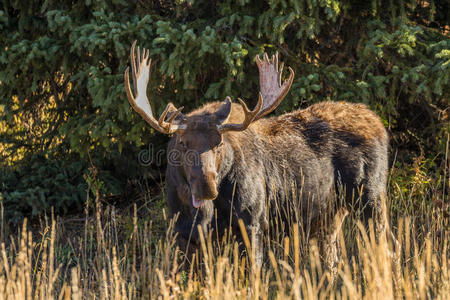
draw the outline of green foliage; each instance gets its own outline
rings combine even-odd
[[[44,211],[54,207],[56,211],[66,213],[72,209],[78,210],[86,197],[86,191],[87,185],[80,180],[83,173],[83,163],[74,161],[68,164],[62,161],[50,160],[44,158],[38,155],[33,155],[28,163],[15,170],[8,168],[0,174],[0,182],[2,182],[2,187],[3,205],[7,208],[6,213],[6,219],[11,222],[17,222],[21,220],[24,215],[33,217]]]
[[[109,175],[104,178],[104,193],[113,194],[121,193],[129,180],[144,175],[145,169],[137,166],[137,152],[150,142],[163,149],[167,138],[155,134],[136,113],[132,111],[124,93],[123,76],[131,43],[137,39],[139,45],[149,49],[154,62],[148,91],[155,113],[160,114],[169,100],[189,110],[208,101],[224,99],[227,95],[245,98],[252,106],[256,101],[258,78],[253,59],[255,55],[279,51],[284,62],[295,70],[296,76],[291,91],[278,109],[278,113],[302,107],[323,100],[342,100],[366,103],[380,114],[391,131],[393,146],[423,148],[432,155],[442,154],[448,132],[448,110],[450,94],[450,40],[448,36],[450,5],[444,1],[406,1],[292,0],[258,1],[241,0],[213,1],[198,0],[150,1],[3,1],[0,13],[0,163],[8,178],[15,176],[28,183],[27,187],[11,184],[15,181],[7,178],[8,188],[0,191],[12,210],[31,209],[36,214],[52,205],[63,210],[83,200],[81,196],[68,200],[58,195],[48,183],[43,184],[44,193],[32,188],[43,181],[37,167],[31,168],[29,161],[33,154],[42,153],[42,166],[58,165],[51,174],[56,177],[78,162],[86,168],[89,152],[99,170],[106,170]],[[76,181],[64,179],[60,189],[62,194],[75,195],[85,182],[82,175]],[[28,199],[18,205],[20,197]]]

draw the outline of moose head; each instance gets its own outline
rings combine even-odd
[[[214,200],[218,195],[219,179],[218,175],[226,148],[224,141],[225,134],[245,131],[254,122],[273,111],[280,103],[288,92],[295,76],[293,70],[289,67],[289,77],[282,82],[281,77],[283,69],[283,63],[279,68],[277,52],[270,60],[266,52],[262,61],[258,55],[255,60],[259,70],[260,89],[258,101],[254,109],[250,110],[242,99],[238,98],[242,110],[239,120],[231,120],[232,100],[228,97],[213,111],[196,116],[195,112],[187,115],[180,112],[184,107],[177,108],[170,102],[158,119],[155,118],[146,92],[150,74],[151,61],[148,50],[136,48],[136,41],[132,44],[130,56],[135,97],[132,92],[129,79],[129,66],[125,72],[125,87],[128,99],[134,110],[152,127],[158,132],[169,135],[175,135],[176,148],[186,155],[195,153],[196,159],[185,159],[182,165],[183,175],[189,186],[192,205],[197,208],[201,206],[205,200]]]

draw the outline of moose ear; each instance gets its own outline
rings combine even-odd
[[[222,105],[215,113],[217,119],[220,124],[226,122],[229,117],[231,110],[231,103],[232,105],[231,99],[228,95]]]

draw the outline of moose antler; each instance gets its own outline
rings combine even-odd
[[[280,69],[278,65],[278,52],[275,53],[270,61],[266,52],[264,55],[263,62],[258,55],[254,58],[259,69],[260,87],[259,98],[254,110],[250,111],[242,99],[238,98],[239,101],[244,111],[245,118],[242,124],[224,124],[218,125],[218,129],[220,132],[231,131],[244,131],[253,122],[263,117],[273,111],[282,101],[288,92],[292,84],[294,77],[294,71],[289,67],[290,74],[288,79],[281,83],[281,77],[284,64],[282,63]],[[231,102],[231,100],[228,96],[225,101],[227,102]]]
[[[294,77],[294,72],[291,67],[288,67],[290,74],[287,80],[281,83],[281,76],[283,71],[284,63],[282,63],[280,69],[278,65],[278,52],[275,53],[270,61],[266,52],[264,55],[263,62],[257,54],[255,59],[259,70],[260,91],[259,95],[263,100],[263,106],[261,110],[258,114],[255,120],[259,119],[276,109],[288,92],[292,84]]]
[[[262,107],[262,103],[263,103],[261,96],[260,96],[257,104],[254,109],[250,111],[244,101],[240,98],[238,98],[238,100],[243,109],[245,118],[242,124],[235,124],[231,123],[227,124],[221,124],[217,127],[219,131],[219,132],[232,131],[242,131],[246,129],[254,120],[257,115],[260,111]],[[231,99],[228,95],[225,100],[226,104],[232,105],[231,104]]]
[[[126,68],[124,76],[126,93],[129,101],[134,110],[141,115],[148,124],[161,133],[166,134],[171,134],[184,127],[183,125],[175,124],[174,123],[175,118],[180,114],[183,107],[177,108],[171,103],[168,104],[158,120],[155,119],[152,112],[152,109],[146,94],[147,87],[150,76],[150,71],[151,59],[149,59],[149,51],[143,47],[141,55],[140,48],[137,48],[137,55],[135,58],[135,50],[136,42],[135,40],[131,47],[130,54],[133,82],[133,86],[137,97],[134,97],[130,87],[129,74],[129,67]],[[164,120],[169,112],[172,112],[167,122]]]

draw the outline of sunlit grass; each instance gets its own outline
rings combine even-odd
[[[177,246],[173,229],[173,220],[168,220],[163,209],[159,208],[158,220],[139,217],[137,204],[127,216],[123,216],[112,206],[102,207],[100,199],[96,199],[94,214],[90,215],[87,209],[85,218],[43,220],[39,230],[29,231],[26,222],[19,232],[2,240],[0,264],[0,298],[5,299],[69,299],[96,298],[107,299],[160,298],[256,299],[277,299],[292,298],[323,299],[335,298],[342,299],[418,299],[429,298],[446,299],[450,293],[450,272],[448,212],[433,204],[432,199],[438,199],[445,202],[445,194],[433,187],[436,194],[414,192],[420,187],[416,185],[410,199],[416,206],[414,215],[401,215],[402,211],[410,211],[399,198],[409,194],[390,193],[390,209],[393,233],[398,243],[393,244],[394,238],[376,238],[372,225],[367,229],[350,216],[346,219],[342,230],[338,235],[341,253],[335,282],[331,284],[329,270],[325,267],[319,248],[320,240],[303,240],[300,227],[295,224],[288,224],[292,228],[283,236],[266,244],[267,255],[261,268],[253,263],[251,239],[244,238],[248,255],[242,254],[236,242],[232,239],[217,240],[216,236],[202,232],[199,250],[194,257],[186,258]]]
[[[0,294],[3,299],[60,298],[72,299],[99,297],[103,299],[144,298],[161,296],[165,298],[215,298],[220,299],[249,298],[306,298],[310,299],[347,298],[356,299],[431,298],[446,299],[450,292],[450,276],[447,237],[437,244],[431,236],[424,239],[424,244],[418,244],[413,235],[414,225],[408,217],[399,220],[397,238],[400,243],[396,248],[386,239],[376,240],[373,231],[367,232],[361,225],[359,233],[355,238],[358,246],[356,253],[347,253],[342,235],[340,240],[343,251],[342,261],[338,269],[338,281],[333,285],[327,283],[328,271],[322,267],[317,248],[314,242],[310,247],[308,263],[301,265],[287,257],[276,257],[269,251],[269,261],[260,268],[252,264],[250,259],[239,255],[237,244],[223,245],[220,255],[215,254],[211,236],[201,236],[202,262],[180,270],[180,253],[175,245],[171,225],[164,237],[155,244],[150,243],[149,224],[135,231],[130,243],[118,245],[111,241],[105,241],[102,249],[73,249],[75,257],[70,263],[58,263],[60,247],[64,246],[56,237],[56,224],[52,223],[50,231],[44,232],[41,241],[34,239],[25,226],[7,250],[2,244],[0,271]],[[90,247],[84,240],[79,245]],[[294,236],[291,240],[295,243],[298,238]]]

